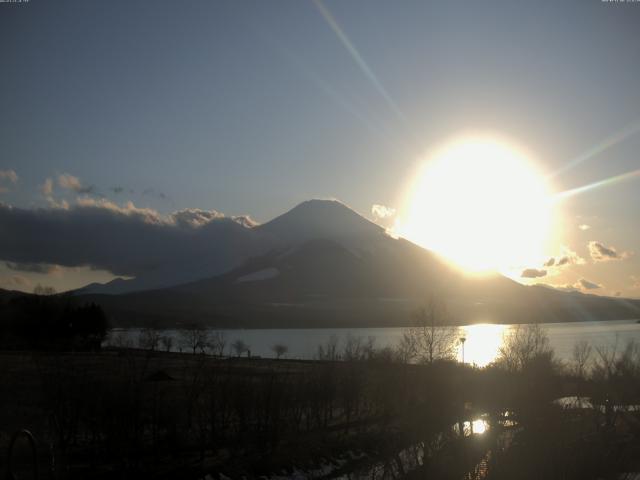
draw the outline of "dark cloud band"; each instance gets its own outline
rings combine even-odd
[[[259,253],[268,245],[255,230],[213,211],[193,210],[180,211],[163,218],[156,211],[137,208],[131,204],[121,207],[109,202],[86,201],[68,208],[23,209],[0,204],[0,260],[10,263],[17,270],[44,264],[52,264],[70,267],[87,265],[94,268],[107,270],[117,275],[136,276],[150,271],[167,268],[183,270],[205,264],[214,269],[232,268],[239,258]]]

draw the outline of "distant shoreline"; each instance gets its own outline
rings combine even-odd
[[[269,325],[252,327],[241,326],[235,327],[207,325],[205,324],[201,326],[207,330],[222,331],[263,330],[344,330],[371,329],[398,329],[409,328],[416,325],[410,324],[384,325],[360,325],[346,326],[342,325],[338,326],[310,326],[306,325],[294,326],[273,326]],[[617,322],[640,323],[640,318],[630,318],[628,319],[587,320],[528,322],[514,322],[510,323],[494,322],[458,323],[453,323],[447,324],[447,326],[458,327],[467,327],[475,325],[490,325],[509,326],[539,324],[543,325],[574,324],[589,323],[587,324]],[[148,325],[132,325],[130,326],[115,326],[109,329],[109,331],[121,331],[152,328],[159,330],[184,330],[192,328],[193,324],[179,324],[172,326],[161,326],[155,327]]]

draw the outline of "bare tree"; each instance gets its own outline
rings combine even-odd
[[[363,345],[363,337],[356,337],[350,334],[348,334],[344,348],[342,358],[346,361],[358,361],[362,359],[364,350]]]
[[[339,359],[338,350],[337,351],[339,340],[336,335],[332,335],[327,341],[325,345],[318,345],[316,357],[319,360],[330,361],[334,361]]]
[[[633,339],[628,339],[624,349],[618,361],[617,368],[620,375],[627,378],[631,378],[637,381],[640,377],[640,345]]]
[[[213,354],[217,356],[222,357],[227,344],[227,341],[223,332],[218,331],[211,333],[209,345],[211,349]]]
[[[124,332],[119,332],[113,336],[109,335],[108,344],[118,348],[133,348],[133,343],[130,337]]]
[[[198,325],[194,325],[181,331],[181,338],[183,346],[191,350],[193,354],[196,354],[198,350],[203,351],[208,346],[209,340],[209,333],[207,329]]]
[[[138,338],[138,344],[140,348],[148,350],[154,351],[158,348],[160,341],[160,335],[158,330],[154,328],[145,328],[142,329]]]
[[[288,346],[283,344],[277,343],[279,344],[274,344],[271,348],[271,349],[276,355],[277,359],[279,359],[288,352]]]
[[[588,367],[590,363],[593,349],[589,342],[583,340],[578,342],[574,345],[572,353],[571,370],[576,376],[584,378],[588,371]]]
[[[595,348],[596,354],[593,365],[591,378],[595,387],[590,399],[592,403],[602,409],[604,413],[604,421],[607,429],[612,429],[621,414],[621,410],[616,407],[620,405],[634,405],[638,403],[640,388],[640,345],[633,339],[628,340],[623,350],[619,349],[619,339],[616,335],[616,340],[613,346],[600,346]]]
[[[616,340],[613,346],[607,346],[601,345],[596,347],[595,350],[597,355],[594,361],[593,375],[600,380],[608,379],[614,377],[616,372],[616,364],[618,357],[618,338],[616,335]]]
[[[640,379],[640,345],[635,340],[631,339],[627,341],[623,349],[619,349],[619,340],[616,335],[616,340],[613,346],[600,346],[595,349],[597,355],[594,361],[593,372],[595,378],[599,380],[609,380],[613,378],[627,378]]]
[[[410,329],[404,329],[401,339],[396,348],[396,356],[401,363],[409,363],[415,358],[416,346],[416,337]]]
[[[549,339],[545,330],[538,324],[527,324],[525,325],[517,325],[510,335],[504,339],[503,345],[499,348],[498,364],[501,364],[511,371],[520,371],[535,361],[540,361],[551,362],[553,359],[553,351],[549,345]]]
[[[399,356],[408,361],[416,361],[422,363],[432,363],[437,360],[447,360],[455,358],[456,350],[456,341],[458,337],[458,328],[451,325],[449,316],[443,304],[432,299],[427,305],[416,312],[415,317],[415,325],[404,330],[399,349]]]
[[[239,339],[236,339],[231,345],[231,346],[233,350],[239,358],[244,352],[248,352],[249,348],[249,347],[243,340]]]
[[[169,335],[165,335],[160,338],[160,341],[166,352],[170,352],[173,345],[173,337]]]
[[[342,358],[346,361],[359,361],[373,358],[375,354],[375,346],[376,336],[369,336],[365,339],[362,335],[357,337],[350,334],[347,337]]]
[[[376,356],[376,349],[375,345],[376,341],[376,337],[372,335],[371,335],[369,336],[368,336],[363,348],[364,350],[364,355],[366,359],[370,360]]]

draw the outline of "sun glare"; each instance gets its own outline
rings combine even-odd
[[[507,329],[506,325],[496,324],[474,324],[461,327],[463,336],[465,339],[463,353],[461,345],[460,358],[466,363],[475,365],[479,367],[483,367],[496,360],[498,356],[504,340],[504,336]],[[461,358],[464,352],[464,360]]]
[[[486,421],[482,420],[483,419],[473,420],[473,432],[476,434],[484,434],[487,429],[487,425]]]
[[[507,143],[479,138],[468,138],[453,142],[438,150],[424,165],[410,188],[405,206],[396,226],[397,234],[436,252],[471,273],[501,272],[527,265],[535,264],[543,259],[551,225],[552,198],[545,180],[524,153]]]

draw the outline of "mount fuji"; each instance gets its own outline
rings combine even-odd
[[[411,322],[412,312],[433,298],[445,304],[451,321],[457,323],[493,322],[508,323],[622,319],[640,317],[640,301],[596,296],[573,292],[562,292],[540,286],[524,286],[503,276],[469,277],[451,266],[435,254],[404,239],[392,237],[380,226],[368,220],[340,202],[331,200],[310,200],[262,225],[243,225],[229,221],[219,225],[210,253],[193,264],[169,264],[149,278],[123,280],[105,285],[91,285],[76,291],[75,295],[101,303],[116,325],[173,325],[199,323],[224,327],[297,327],[384,326],[405,325]]]

